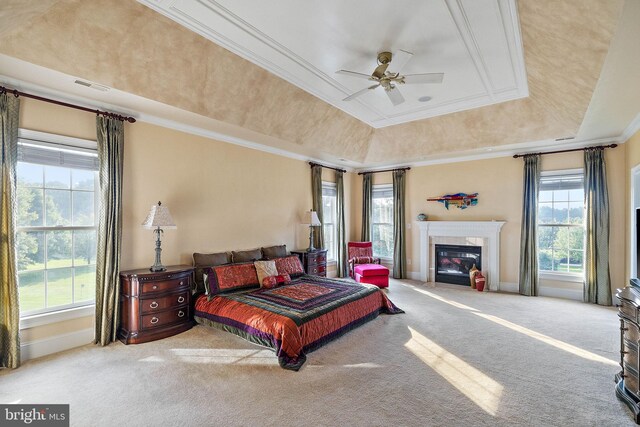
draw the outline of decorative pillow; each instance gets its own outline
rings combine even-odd
[[[367,256],[357,256],[359,257],[355,257],[350,260],[351,261],[355,264],[364,264],[375,263],[378,259],[373,257]]]
[[[230,254],[225,252],[208,254],[200,253],[194,253],[193,257],[195,269],[195,278],[194,282],[195,292],[205,292],[205,287],[203,277],[203,269],[207,267],[211,267],[230,263],[231,259]]]
[[[256,269],[259,284],[263,283],[263,278],[270,276],[274,276],[278,274],[276,266],[275,261],[254,261],[254,265]]]
[[[232,264],[203,269],[203,274],[206,274],[205,288],[209,299],[217,294],[245,289],[258,287],[259,285],[256,270],[252,262],[243,264]]]
[[[289,274],[293,278],[304,274],[304,270],[299,258],[295,255],[274,259],[276,265],[277,271],[279,275],[285,274]]]
[[[281,275],[269,276],[264,278],[261,283],[262,283],[261,287],[267,289],[275,288],[280,285],[287,284],[291,283],[291,277],[287,274],[283,274]]]
[[[239,251],[232,251],[232,262],[235,263],[247,262],[251,262],[262,259],[262,253],[261,249],[253,249],[255,250]]]
[[[262,255],[263,259],[273,259],[287,256],[288,254],[286,249],[286,245],[278,245],[280,246],[262,247]]]

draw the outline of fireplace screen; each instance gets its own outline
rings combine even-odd
[[[481,246],[453,245],[435,245],[436,261],[436,273],[435,281],[440,282],[465,285],[470,285],[469,271],[475,266],[478,270],[482,270],[481,259]]]

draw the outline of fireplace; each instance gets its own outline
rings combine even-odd
[[[445,245],[435,244],[435,280],[439,282],[464,285],[469,286],[470,282],[469,272],[474,265],[478,270],[482,270],[481,257],[482,248],[480,246],[460,245]]]

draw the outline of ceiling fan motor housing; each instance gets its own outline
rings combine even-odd
[[[378,52],[377,60],[379,64],[386,64],[391,62],[392,58],[392,53],[390,52],[380,52],[379,54]]]

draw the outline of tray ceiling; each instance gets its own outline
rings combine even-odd
[[[326,0],[321,2],[301,2],[294,0],[280,0],[276,9],[272,3],[245,0],[137,0],[223,47],[260,66],[375,128],[388,126],[526,97],[528,92],[518,17],[515,0],[407,0],[375,4],[363,0],[353,1]],[[347,95],[369,86],[372,82],[334,73],[341,68],[369,74],[375,69],[377,52],[394,51],[400,49],[415,53],[403,70],[403,74],[445,72],[443,84],[399,85],[406,102],[394,107],[380,88],[349,102],[342,101]],[[389,69],[393,71],[393,60]]]

